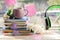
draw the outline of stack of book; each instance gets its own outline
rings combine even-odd
[[[26,25],[27,27],[26,20],[22,20],[18,19],[17,21],[17,19],[13,20],[14,19],[10,19],[5,21],[5,26],[6,26],[5,30],[3,30],[4,33],[11,34],[9,33],[13,34],[13,30],[11,28],[12,23],[15,22],[17,26],[16,25],[16,29],[19,33],[19,35],[26,35],[31,34],[31,31],[27,30],[27,29]]]

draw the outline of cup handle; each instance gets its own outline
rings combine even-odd
[[[24,15],[27,16],[28,15],[28,11],[29,10],[25,9],[24,10],[26,14]]]

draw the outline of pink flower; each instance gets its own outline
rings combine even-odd
[[[35,34],[32,36],[33,40],[41,40],[42,36],[42,35]]]
[[[16,2],[16,0],[4,0],[4,1],[7,6],[11,6],[15,4]]]

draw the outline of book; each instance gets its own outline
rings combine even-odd
[[[22,26],[18,26],[15,28],[26,28],[26,25],[20,25]],[[12,26],[6,26],[6,28],[10,28]]]
[[[15,30],[26,30],[28,28],[16,28]],[[9,28],[5,28],[5,30],[14,30],[14,29]]]
[[[26,36],[33,35],[33,33],[18,33],[17,36]],[[13,33],[4,33],[5,36],[13,36]]]
[[[7,26],[11,26],[12,23],[3,23]],[[26,24],[16,24],[19,25],[28,25]]]
[[[26,20],[20,19],[9,19],[5,21],[9,22],[26,22]]]
[[[18,30],[19,33],[31,33],[31,31],[27,30]],[[3,30],[3,33],[13,33],[13,30]]]
[[[26,24],[26,22],[14,22],[17,24]],[[5,23],[14,23],[12,22],[6,21]]]

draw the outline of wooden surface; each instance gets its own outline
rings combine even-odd
[[[0,40],[60,40],[60,35],[55,35],[57,34],[53,35],[42,35],[32,34],[34,35],[24,36],[4,36],[0,35]]]

